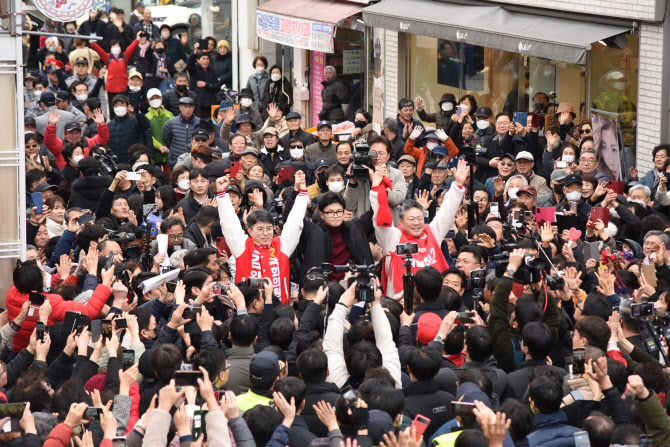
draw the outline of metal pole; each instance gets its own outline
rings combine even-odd
[[[37,31],[23,30],[22,34],[42,36],[55,37],[72,38],[76,38],[84,40],[103,40],[103,37],[99,36],[93,36],[74,34],[58,33],[54,33]]]

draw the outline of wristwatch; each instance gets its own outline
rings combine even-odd
[[[515,272],[515,270],[508,268],[506,271],[506,273],[510,276],[514,276]]]
[[[433,341],[440,342],[440,343],[444,343],[444,340],[442,336],[438,334],[437,334],[434,339]]]

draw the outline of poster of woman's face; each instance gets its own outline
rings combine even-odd
[[[620,148],[616,121],[598,116],[594,116],[592,120],[594,147],[598,155],[599,161],[598,169],[608,175],[611,180],[621,180],[620,153]]]

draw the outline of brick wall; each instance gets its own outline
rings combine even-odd
[[[398,94],[399,64],[398,31],[385,30],[385,36],[383,49],[384,85],[384,117],[395,117],[397,113],[397,105],[399,98]]]
[[[640,30],[639,69],[639,84],[637,106],[638,131],[637,136],[637,167],[641,174],[654,167],[651,152],[653,147],[661,143],[662,136],[661,127],[661,113],[663,34],[663,25],[646,24],[642,22]]]
[[[488,0],[497,3],[504,3],[542,8],[553,9],[589,14],[602,15],[610,17],[617,17],[632,20],[642,20],[655,21],[655,9],[656,0],[496,0],[498,1]]]

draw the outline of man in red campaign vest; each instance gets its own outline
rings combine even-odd
[[[299,170],[295,175],[295,189],[298,193],[294,206],[285,223],[281,236],[274,236],[274,219],[266,209],[255,210],[247,216],[247,226],[251,237],[247,236],[239,221],[226,190],[230,182],[229,176],[217,178],[217,200],[222,232],[232,254],[236,259],[235,283],[251,278],[268,278],[272,281],[273,292],[285,304],[289,304],[290,290],[290,278],[289,258],[298,245],[303,226],[303,219],[310,201],[306,187],[305,174]]]
[[[405,271],[405,257],[396,255],[396,248],[398,244],[413,243],[418,243],[418,253],[413,254],[412,274],[426,266],[433,266],[441,272],[449,268],[440,248],[441,243],[453,223],[466,191],[466,180],[469,173],[467,163],[463,160],[459,160],[455,175],[455,179],[435,217],[429,225],[424,224],[424,208],[414,200],[406,200],[399,211],[399,221],[397,227],[390,226],[382,216],[390,213],[384,181],[383,172],[377,171],[374,176],[370,193],[370,199],[374,214],[373,220],[377,239],[382,249],[384,260],[382,279],[386,296],[393,296],[403,289],[403,275]]]

